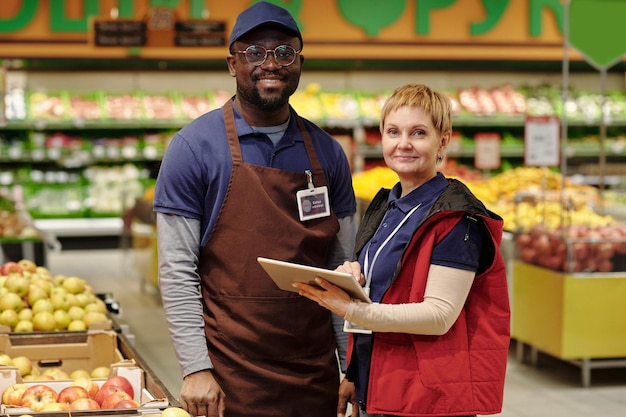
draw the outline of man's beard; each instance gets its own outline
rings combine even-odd
[[[237,94],[249,103],[254,105],[263,111],[270,112],[276,111],[288,104],[290,96],[295,92],[298,86],[298,80],[294,83],[292,79],[289,79],[288,82],[278,97],[274,96],[270,97],[262,97],[256,85],[251,89],[245,90],[238,86]]]

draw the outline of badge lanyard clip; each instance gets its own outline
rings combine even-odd
[[[309,170],[305,170],[305,172],[307,179],[307,185],[308,189],[314,189],[313,179],[313,175],[311,171]]]

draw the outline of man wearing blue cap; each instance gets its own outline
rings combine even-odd
[[[298,86],[303,62],[301,33],[291,15],[284,9],[266,2],[258,2],[238,15],[229,43],[228,72],[236,79],[236,95],[223,106],[192,121],[175,135],[164,157],[157,182],[154,203],[157,219],[160,288],[168,325],[184,378],[180,394],[180,404],[194,416],[221,417],[315,416],[326,417],[342,415],[353,388],[349,382],[343,383],[339,400],[339,369],[345,370],[346,335],[342,331],[343,320],[302,296],[278,289],[255,260],[260,256],[333,269],[353,256],[356,205],[349,164],[338,142],[311,122],[298,116],[288,101]],[[303,209],[304,196],[313,191],[326,209],[313,213]]]

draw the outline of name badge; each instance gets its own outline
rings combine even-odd
[[[301,221],[305,221],[318,218],[330,216],[330,205],[329,201],[328,190],[326,186],[319,187],[308,188],[297,192],[296,195],[298,205],[299,217]]]

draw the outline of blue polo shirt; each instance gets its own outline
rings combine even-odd
[[[401,189],[399,183],[394,186],[389,195],[389,208],[375,234],[359,255],[359,263],[364,267],[366,255],[371,270],[370,297],[374,302],[380,302],[384,293],[390,284],[396,267],[406,246],[420,223],[448,184],[447,179],[439,172],[435,177],[411,192],[407,196],[400,198]],[[480,228],[475,225],[470,227],[468,218],[463,217],[455,227],[433,250],[431,264],[476,271],[479,264],[480,245],[481,241]],[[395,233],[386,244],[384,243],[392,234],[396,228],[406,218],[405,222]],[[417,209],[410,215],[410,210],[419,205]],[[470,239],[465,240],[465,234],[469,232]]]
[[[216,109],[199,117],[181,129],[172,139],[162,161],[155,190],[154,208],[156,212],[180,215],[201,221],[202,233],[201,247],[205,245],[216,220],[228,187],[232,166],[232,160],[225,130],[222,109]],[[306,152],[304,141],[297,123],[297,114],[291,107],[289,124],[283,137],[274,145],[268,136],[253,129],[233,106],[236,127],[239,138],[243,161],[252,164],[296,172],[302,172],[312,168]],[[352,187],[352,178],[349,164],[345,154],[337,141],[319,127],[307,120],[302,120],[311,137],[319,160],[327,179],[332,210],[340,218],[356,214],[356,201]]]

